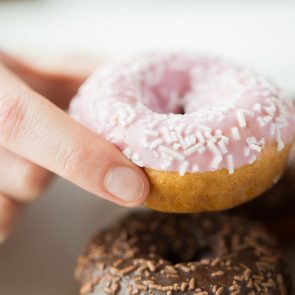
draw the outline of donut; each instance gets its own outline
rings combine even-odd
[[[184,213],[221,210],[233,207],[250,200],[266,191],[283,172],[289,151],[294,138],[294,105],[288,100],[288,96],[262,76],[240,66],[220,59],[181,53],[153,53],[106,62],[86,81],[72,101],[69,113],[77,120],[113,143],[132,161],[139,166],[143,167],[150,180],[151,186],[150,194],[145,205],[159,211]]]
[[[75,276],[81,283],[80,295],[96,295],[105,294],[120,295],[124,294],[151,295],[158,295],[193,294],[204,295],[215,294],[219,295],[238,294],[291,294],[291,285],[287,267],[277,246],[276,240],[258,223],[220,213],[180,214],[165,214],[153,211],[133,213],[115,225],[99,233],[89,245],[84,255],[79,258]]]
[[[231,213],[240,215],[249,218],[259,220],[270,231],[277,235],[281,243],[286,244],[295,243],[295,149],[292,154],[294,157],[282,178],[269,190],[259,198],[253,201],[235,208],[230,211]]]

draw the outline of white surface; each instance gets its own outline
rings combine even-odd
[[[58,0],[36,1],[8,1],[0,6],[0,47],[16,51],[75,51],[99,53],[117,54],[157,48],[166,49],[193,49],[229,57],[238,60],[264,72],[275,79],[290,90],[294,89],[294,84],[290,77],[295,77],[295,1],[290,0],[278,1],[265,0],[261,1],[233,1],[164,0],[87,0],[81,1]]]
[[[0,48],[18,53],[67,52],[81,52],[99,54],[119,54],[151,49],[190,49],[224,55],[247,64],[267,74],[288,90],[295,92],[295,1],[252,1],[143,0],[75,1],[50,0],[46,1],[12,1],[0,2]],[[0,250],[0,295],[68,295],[76,294],[77,287],[72,277],[76,257],[94,230],[110,221],[125,210],[94,197],[59,179],[46,193],[42,199],[29,207],[11,238]]]

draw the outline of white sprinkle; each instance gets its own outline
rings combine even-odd
[[[181,165],[179,169],[179,175],[181,176],[185,175],[185,174],[187,171],[189,164],[189,162],[188,161],[184,161]]]
[[[205,133],[204,133],[206,138],[211,140],[212,139],[214,138],[215,139],[211,133],[211,131],[205,131]]]
[[[223,154],[225,154],[229,151],[228,150],[224,142],[223,141],[219,141],[218,144],[218,146]]]
[[[140,167],[144,167],[145,165],[143,164],[145,163],[139,160],[132,160],[132,162],[136,164],[136,165]]]
[[[249,144],[249,148],[254,150],[258,152],[261,152],[262,149],[261,146],[254,144]]]
[[[177,128],[176,130],[176,134],[177,138],[183,149],[186,149],[187,147],[187,145],[182,135],[182,133],[183,127],[181,128]]]
[[[273,136],[275,135],[276,128],[276,124],[274,123],[272,123],[270,129],[270,135]]]
[[[256,112],[260,112],[261,110],[261,104],[259,103],[255,103],[253,107],[253,110]]]
[[[129,159],[131,159],[132,154],[132,150],[128,147],[127,147],[122,151],[125,156]]]
[[[161,165],[161,167],[164,171],[165,170],[170,166],[171,166],[172,162],[168,161],[164,161]]]
[[[137,164],[138,162],[139,164],[144,163],[140,160],[140,156],[139,153],[135,152],[134,152],[131,157],[131,161]],[[143,165],[138,165],[141,166]]]
[[[173,145],[173,149],[177,151],[181,146],[179,143],[174,143]]]
[[[198,149],[199,154],[203,154],[206,150],[205,146],[201,145],[203,146],[199,146],[201,147]]]
[[[149,149],[152,150],[154,149],[159,145],[163,143],[163,140],[161,139],[157,139],[153,141],[154,142],[149,143]]]
[[[110,140],[114,143],[120,142],[120,141],[124,140],[124,135],[122,134],[112,134],[111,136],[110,134],[109,140]]]
[[[159,148],[159,150],[170,155],[174,158],[181,161],[184,160],[184,155],[178,152],[173,150],[173,149],[168,148],[162,145]]]
[[[250,148],[246,147],[244,147],[244,154],[247,158],[250,154]]]
[[[231,130],[232,138],[235,140],[240,140],[240,138],[239,129],[236,127],[232,127]]]
[[[163,135],[164,137],[165,142],[168,143],[172,143],[172,139],[170,135],[170,133],[167,127],[165,127],[165,126],[161,128],[160,131]]]
[[[139,153],[135,152],[132,154],[131,160],[132,158],[132,161],[137,161],[141,158],[140,157]]]
[[[279,123],[280,127],[288,127],[288,123],[286,119],[287,118],[279,117],[277,119],[276,117],[276,122]]]
[[[161,157],[164,161],[168,162],[172,162],[174,158],[170,155],[169,155],[166,153],[165,152],[161,152]]]
[[[144,135],[151,136],[159,136],[159,135],[158,131],[154,130],[146,129],[144,131]]]
[[[248,145],[253,144],[257,144],[258,141],[257,140],[255,137],[256,136],[252,136],[247,138],[246,139],[246,143],[247,141]]]
[[[158,121],[156,120],[153,121],[148,123],[148,128],[152,129],[157,125]]]
[[[179,125],[174,128],[176,132],[178,132],[182,133],[182,132],[184,129],[185,125],[183,123]]]
[[[227,154],[227,158],[228,170],[229,174],[233,174],[234,172],[234,162],[233,157],[230,153],[228,156]]]
[[[248,163],[250,164],[253,164],[256,160],[257,159],[255,155],[251,155],[253,156],[249,159]]]
[[[192,130],[193,130],[194,126],[193,124],[189,124],[185,130],[185,134],[187,135],[191,134]]]
[[[285,145],[281,138],[281,131],[279,126],[278,125],[277,123],[276,128],[276,138],[278,145],[278,151],[281,151],[285,146]]]
[[[203,147],[204,148],[203,144],[201,143],[197,143],[199,144],[196,144],[191,147],[184,152],[185,155],[188,156],[192,154],[197,151],[201,151],[199,150]]]
[[[264,107],[265,112],[270,116],[273,117],[275,112],[276,107],[273,105],[269,107]]]
[[[221,153],[217,146],[211,141],[210,140],[207,144],[209,149],[215,154],[215,155],[220,156]]]
[[[118,109],[118,113],[120,117],[120,118],[125,119],[127,117],[127,113],[121,108]]]
[[[264,137],[262,137],[257,143],[259,144],[257,145],[264,146],[266,142],[266,141]]]
[[[217,139],[214,137],[212,137],[208,139],[208,143],[210,140],[210,142],[215,143],[217,142]]]
[[[199,172],[200,170],[198,165],[196,164],[192,166],[191,172],[195,173],[193,172]]]
[[[121,126],[126,126],[127,124],[126,120],[127,116],[126,112],[122,109],[119,109],[118,112],[119,117],[118,120],[119,124],[123,125]]]
[[[218,137],[222,136],[222,130],[218,129],[216,130],[215,131],[215,136]]]
[[[210,168],[214,170],[218,168],[220,164],[221,160],[222,162],[222,158],[221,156],[218,156],[214,157],[214,158],[211,164],[210,163]]]
[[[264,127],[266,124],[262,117],[258,116],[260,117],[257,117],[257,122],[259,123],[260,127]]]
[[[195,122],[195,125],[202,130],[211,132],[213,130],[211,128],[202,124]]]
[[[272,117],[270,116],[264,116],[263,119],[265,123],[266,124],[270,123],[272,121]]]
[[[190,146],[195,144],[196,143],[196,139],[194,135],[189,135],[185,137],[185,142],[188,148],[189,146],[190,148]]]
[[[237,110],[236,112],[236,116],[240,127],[243,128],[247,127],[246,126],[246,122],[244,114],[245,113],[241,110]]]
[[[126,120],[128,124],[132,123],[136,117],[137,116],[133,113],[134,114],[130,114],[128,118]]]
[[[144,148],[147,148],[148,146],[148,142],[145,136],[143,136],[142,139],[142,143]]]
[[[223,136],[223,134],[220,138],[220,141],[224,142],[227,146],[229,142],[229,138],[227,136]]]
[[[177,136],[175,132],[171,132],[170,135],[170,136],[172,140],[172,142],[177,142],[178,140],[177,141]]]
[[[205,139],[203,135],[200,131],[197,131],[196,136],[198,139],[200,143],[204,143],[205,141]]]
[[[254,113],[252,111],[248,110],[243,110],[243,113],[251,117],[254,117]]]

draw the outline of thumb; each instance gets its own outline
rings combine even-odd
[[[33,91],[26,86],[5,68],[0,66],[0,89],[3,93],[0,97],[0,145],[33,162],[50,170],[89,191],[104,198],[122,205],[135,206],[143,203],[149,192],[149,182],[143,171],[125,158],[117,148],[103,138],[76,122],[64,112],[49,101]]]

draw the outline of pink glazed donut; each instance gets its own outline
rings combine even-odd
[[[169,212],[194,212],[220,210],[233,207],[259,195],[269,188],[282,175],[294,136],[295,123],[294,106],[284,93],[266,79],[236,64],[231,64],[220,59],[181,53],[152,53],[131,58],[107,62],[98,69],[82,86],[70,105],[70,112],[73,117],[119,147],[126,156],[137,165],[144,168],[151,181],[151,192],[146,204],[149,208]]]

